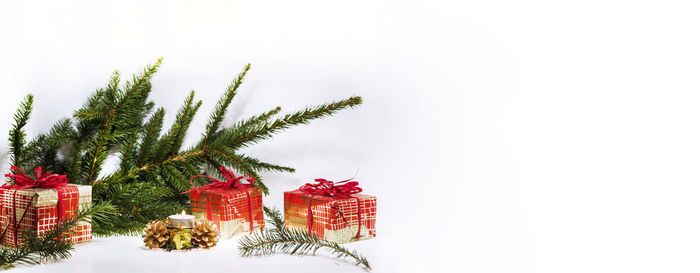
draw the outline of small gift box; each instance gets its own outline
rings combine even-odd
[[[219,228],[221,238],[229,238],[241,232],[251,232],[257,228],[264,228],[265,224],[263,210],[261,191],[254,187],[254,178],[250,176],[245,176],[237,177],[230,171],[221,166],[220,171],[226,182],[222,182],[209,176],[203,175],[193,176],[190,182],[197,177],[205,177],[210,179],[215,182],[187,191],[190,195],[192,214],[198,219],[206,219],[214,223]],[[240,183],[243,180],[248,181],[249,184]]]
[[[288,229],[301,229],[320,238],[330,241],[341,243],[371,238],[376,236],[375,224],[376,220],[376,208],[377,200],[375,196],[358,194],[363,190],[357,186],[358,182],[346,180],[336,183],[323,179],[316,179],[316,184],[309,183],[294,191],[284,192],[284,202],[285,224]]]
[[[60,221],[76,216],[77,210],[86,208],[91,205],[91,186],[69,184],[65,175],[52,174],[49,172],[43,173],[40,167],[35,170],[35,179],[28,176],[20,169],[13,166],[12,168],[17,174],[8,174],[4,176],[12,178],[13,183],[3,185],[0,189],[0,226],[0,243],[8,246],[17,247],[23,243],[22,233],[27,229],[39,235],[51,229]],[[91,223],[86,222],[80,222],[68,239],[75,243],[90,241],[92,237]]]

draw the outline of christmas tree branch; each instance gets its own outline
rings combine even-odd
[[[25,144],[25,133],[23,128],[27,123],[30,117],[33,106],[33,95],[27,94],[23,100],[20,105],[20,107],[14,115],[14,123],[10,132],[9,141],[10,148],[11,154],[11,163],[14,167],[20,162],[21,162],[24,149],[23,148]]]
[[[312,120],[322,118],[333,114],[343,109],[356,107],[362,103],[361,97],[352,97],[344,100],[320,105],[313,107],[309,107],[303,110],[290,114],[285,115],[283,118],[277,120],[270,124],[264,123],[257,126],[250,126],[241,128],[242,134],[240,134],[225,144],[235,147],[245,147],[251,143],[255,143],[261,140],[269,138],[274,134],[280,131],[295,125],[307,124]]]
[[[264,122],[268,121],[271,117],[277,114],[281,111],[281,107],[277,107],[264,113],[239,122],[231,127],[226,129],[226,131],[230,132],[234,132],[243,128]]]
[[[286,253],[292,255],[315,255],[319,249],[325,249],[329,251],[339,259],[344,259],[349,258],[357,265],[371,271],[371,267],[367,259],[355,251],[352,251],[336,243],[324,240],[313,235],[309,235],[305,230],[295,229],[286,229],[280,213],[278,210],[265,207],[264,210],[266,215],[271,218],[270,222],[276,227],[273,229],[269,229],[254,233],[253,235],[242,237],[239,242],[239,251],[242,256],[269,255],[279,252]]]
[[[295,169],[290,167],[281,166],[273,164],[260,161],[257,159],[249,157],[243,156],[242,159],[247,162],[248,162],[251,167],[256,171],[266,171],[285,172],[289,172],[291,173],[295,172]]]
[[[223,120],[228,107],[237,93],[237,89],[239,88],[242,83],[245,76],[250,68],[250,64],[247,64],[243,71],[239,74],[237,78],[231,83],[227,90],[217,103],[215,109],[211,115],[208,123],[206,129],[206,131],[203,137],[202,144],[205,148],[208,143],[208,140],[214,135],[219,128],[221,123]]]
[[[209,155],[214,156],[218,159],[220,159],[219,162],[223,162],[227,165],[231,166],[245,174],[252,176],[255,180],[255,185],[259,190],[265,194],[269,194],[269,190],[266,185],[262,181],[262,179],[257,173],[251,165],[240,156],[234,153],[234,151],[227,147],[223,147],[216,149],[210,147],[208,150],[210,152]]]
[[[145,131],[142,132],[140,141],[139,150],[137,158],[137,166],[144,166],[146,163],[146,159],[150,157],[153,152],[152,150],[159,136],[162,129],[163,122],[165,111],[163,108],[159,108],[152,116],[149,120],[145,125]]]
[[[23,243],[17,248],[6,248],[0,249],[0,270],[4,270],[9,269],[18,265],[32,265],[51,260],[64,259],[70,257],[73,246],[71,241],[66,239],[72,234],[80,222],[90,222],[94,220],[109,218],[115,213],[115,208],[108,202],[104,202],[92,206],[86,209],[79,210],[75,216],[60,222],[45,232],[38,236],[35,230],[23,230],[21,234],[23,237]]]
[[[162,61],[162,57],[154,64],[144,69],[143,73],[139,76],[134,76],[134,79],[126,85],[126,91],[119,90],[119,74],[116,72],[104,94],[103,102],[106,106],[103,112],[106,116],[105,120],[101,126],[97,138],[93,143],[89,152],[87,173],[86,180],[88,184],[92,184],[101,169],[101,165],[106,158],[109,146],[115,144],[115,140],[119,140],[119,135],[109,135],[127,125],[137,125],[141,121],[136,121],[134,117],[148,110],[146,101],[150,88],[149,78],[156,72]],[[141,109],[131,109],[140,105]]]

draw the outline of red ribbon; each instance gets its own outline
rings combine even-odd
[[[0,188],[9,189],[15,189],[13,196],[13,213],[14,241],[15,245],[18,245],[18,225],[16,217],[16,195],[18,190],[33,188],[39,188],[56,189],[58,196],[57,206],[58,214],[58,223],[64,218],[65,213],[62,209],[63,186],[64,187],[68,185],[68,180],[65,175],[53,174],[49,172],[43,173],[42,167],[37,167],[34,172],[35,178],[32,178],[26,174],[18,167],[12,165],[11,170],[15,171],[15,174],[5,174],[5,177],[11,178],[14,182],[14,184],[5,184]]]
[[[300,187],[299,189],[302,193],[309,194],[309,198],[307,212],[307,222],[308,234],[311,235],[312,231],[313,218],[312,209],[312,203],[313,197],[318,195],[323,196],[346,197],[351,197],[355,199],[358,207],[357,211],[358,223],[358,227],[357,238],[359,239],[361,235],[361,228],[362,226],[361,221],[360,198],[351,195],[362,192],[362,188],[358,187],[359,183],[355,181],[349,181],[353,179],[343,180],[345,181],[335,182],[319,178],[314,180],[319,183],[308,183]]]
[[[212,177],[205,175],[198,175],[194,176],[189,180],[193,188],[190,190],[183,193],[189,193],[194,191],[198,191],[196,192],[218,189],[234,189],[242,191],[245,191],[247,199],[249,216],[250,233],[252,234],[254,226],[253,218],[252,201],[248,188],[253,187],[255,180],[251,175],[237,177],[231,170],[227,170],[224,166],[219,168],[222,175],[226,180],[226,182],[220,181]],[[198,187],[194,187],[193,179],[199,177],[206,177],[213,181],[212,183]],[[208,220],[212,220],[211,206],[210,206],[209,202],[205,202],[207,217]],[[246,180],[248,184],[241,183],[241,180]]]

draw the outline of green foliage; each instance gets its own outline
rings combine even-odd
[[[22,235],[25,242],[17,248],[4,248],[0,249],[0,270],[5,270],[20,265],[33,265],[52,260],[63,259],[70,257],[73,249],[72,241],[62,239],[72,234],[79,223],[83,221],[94,222],[111,218],[115,213],[115,208],[108,202],[102,202],[94,205],[86,209],[79,210],[76,216],[62,221],[47,231],[39,235],[31,230],[23,230]]]
[[[280,252],[292,255],[315,255],[318,250],[323,248],[339,259],[350,259],[354,261],[355,265],[361,266],[369,271],[371,268],[367,259],[355,251],[350,250],[337,243],[326,241],[312,234],[310,236],[305,230],[295,229],[286,229],[280,211],[273,208],[264,207],[265,214],[271,219],[267,220],[275,227],[251,234],[243,237],[239,241],[239,249],[241,256],[269,255]]]
[[[190,92],[176,114],[174,123],[163,133],[165,110],[159,107],[154,112],[155,104],[148,99],[151,91],[150,80],[161,64],[160,59],[124,84],[119,73],[115,72],[107,86],[92,93],[72,117],[60,119],[49,131],[39,135],[25,145],[22,127],[26,124],[31,109],[32,97],[28,96],[22,104],[16,115],[15,125],[10,133],[12,162],[27,172],[38,166],[54,173],[66,174],[71,183],[93,185],[93,199],[97,202],[110,201],[117,209],[116,218],[108,221],[95,221],[93,231],[95,235],[136,234],[150,220],[165,217],[188,206],[188,196],[181,193],[191,188],[189,177],[223,166],[236,169],[239,173],[253,176],[259,189],[267,194],[268,190],[261,176],[260,172],[294,172],[293,168],[263,161],[246,155],[241,150],[269,138],[287,128],[331,115],[340,110],[361,105],[361,97],[353,97],[335,102],[313,106],[278,117],[281,107],[235,122],[232,126],[222,127],[225,115],[250,68],[249,64],[236,76],[215,105],[200,140],[191,147],[182,147],[193,118],[202,105],[202,101],[196,100],[194,91]],[[119,156],[118,169],[110,174],[103,171],[105,160],[110,156]]]
[[[11,163],[14,164],[21,161],[22,157],[24,153],[25,138],[26,134],[23,128],[27,123],[30,117],[31,112],[33,107],[33,95],[28,94],[20,104],[19,108],[13,117],[14,119],[14,123],[10,132],[9,141],[10,148],[11,152]]]

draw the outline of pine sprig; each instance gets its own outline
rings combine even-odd
[[[280,210],[273,207],[269,207],[265,206],[263,208],[265,215],[267,215],[270,219],[266,221],[270,223],[275,227],[276,230],[284,230],[285,226],[282,213],[281,214]]]
[[[237,89],[239,88],[242,83],[245,76],[250,68],[250,64],[247,64],[243,71],[239,74],[237,78],[231,83],[227,90],[217,103],[214,110],[211,115],[204,134],[202,142],[202,145],[206,147],[208,141],[216,132],[219,128],[221,123],[223,120],[228,107],[237,93]]]
[[[152,105],[146,102],[151,88],[149,80],[157,70],[163,59],[159,59],[156,63],[148,67],[138,76],[134,76],[133,80],[127,83],[123,90],[119,88],[120,78],[119,73],[115,73],[102,96],[100,102],[89,102],[88,105],[96,105],[97,113],[104,118],[98,132],[97,137],[93,139],[89,147],[86,158],[83,162],[84,177],[85,183],[90,184],[94,183],[101,170],[101,166],[108,155],[108,151],[115,146],[120,144],[128,139],[129,132],[140,125],[145,113],[149,112]],[[80,118],[80,111],[76,117]]]
[[[285,115],[283,118],[278,119],[271,123],[259,123],[241,128],[235,133],[235,137],[224,143],[239,148],[246,147],[262,140],[271,138],[276,133],[295,125],[308,124],[311,120],[318,119],[331,115],[343,109],[356,107],[362,103],[361,97],[352,97],[341,101],[324,104],[314,107],[307,107],[306,109]]]
[[[165,111],[163,108],[159,108],[152,116],[146,124],[144,130],[141,131],[140,138],[140,142],[137,156],[136,161],[138,167],[142,167],[145,163],[146,159],[151,157],[154,152],[153,150],[160,134],[162,128]]]
[[[248,236],[242,237],[239,241],[239,251],[241,256],[269,255],[280,252],[292,255],[315,255],[319,249],[324,249],[328,251],[339,259],[349,259],[354,261],[355,265],[363,267],[364,269],[371,270],[371,267],[367,259],[356,251],[347,249],[339,244],[321,239],[314,235],[309,235],[306,231],[298,229],[286,229],[279,210],[272,208],[264,207],[265,214],[270,218],[269,222],[276,228],[260,231]]]
[[[256,171],[257,172],[263,171],[274,172],[288,172],[292,173],[296,171],[294,168],[277,165],[269,163],[263,162],[257,159],[245,156],[243,156],[242,161],[248,162],[252,169]]]
[[[33,100],[34,98],[32,94],[27,94],[21,103],[19,108],[13,117],[15,119],[11,129],[9,139],[11,164],[16,166],[24,158],[22,158],[24,150],[26,132],[22,129],[25,127],[30,117],[33,106]]]
[[[24,243],[17,248],[4,248],[0,249],[0,270],[5,270],[20,265],[32,265],[41,263],[47,261],[69,258],[73,249],[72,241],[65,239],[76,231],[74,230],[80,222],[91,222],[95,220],[102,220],[110,218],[115,214],[115,208],[108,202],[96,204],[88,208],[79,210],[75,216],[62,221],[40,235],[37,235],[35,230],[23,230],[21,234]]]

